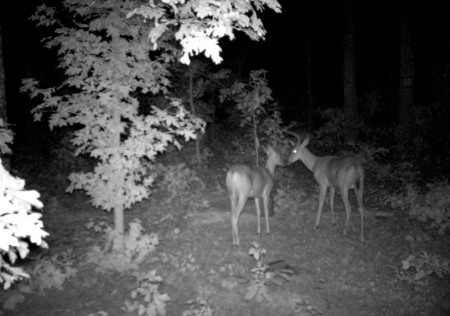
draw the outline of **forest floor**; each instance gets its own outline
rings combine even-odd
[[[167,315],[208,315],[208,307],[215,316],[278,315],[330,315],[334,316],[373,315],[450,315],[449,278],[433,276],[422,282],[401,281],[397,274],[402,263],[410,254],[419,255],[424,252],[450,258],[449,238],[432,236],[428,241],[416,237],[425,234],[418,224],[408,220],[403,212],[395,212],[383,204],[389,189],[366,181],[365,189],[365,244],[359,243],[360,223],[353,191],[351,195],[352,215],[348,236],[343,235],[345,214],[340,196],[336,196],[336,227],[332,226],[328,203],[326,202],[319,230],[314,229],[318,190],[311,173],[299,163],[277,170],[277,185],[275,195],[275,216],[270,218],[270,235],[265,234],[265,226],[262,220],[262,237],[258,237],[255,229],[257,224],[253,201],[249,201],[239,220],[241,246],[237,248],[232,247],[230,216],[230,206],[224,183],[227,168],[234,162],[224,159],[225,153],[216,148],[207,164],[195,170],[205,184],[204,191],[195,191],[187,198],[168,202],[165,192],[155,192],[150,199],[136,205],[126,212],[126,223],[138,218],[147,233],[157,233],[160,242],[140,270],[144,272],[154,270],[163,280],[158,292],[168,294]],[[123,309],[137,283],[131,273],[99,271],[86,263],[83,256],[93,246],[102,242],[102,235],[86,228],[87,222],[104,220],[112,225],[113,215],[90,206],[84,193],[67,194],[63,191],[67,184],[64,173],[41,173],[41,177],[27,180],[27,187],[41,192],[45,208],[43,217],[45,228],[50,234],[48,239],[49,249],[41,252],[32,253],[27,263],[31,268],[38,258],[64,257],[77,272],[75,276],[67,278],[60,288],[50,288],[38,293],[26,294],[24,302],[18,304],[13,311],[5,311],[3,315],[52,315],[129,315]],[[268,297],[259,302],[255,298],[245,299],[252,284],[257,261],[248,253],[254,241],[267,252],[262,261],[273,269],[266,276],[277,276],[277,272],[286,272],[291,278],[281,283],[266,281]],[[393,217],[378,219],[374,214],[381,211],[392,213]],[[185,312],[195,305],[198,311]],[[204,305],[199,304],[197,299],[203,299]]]

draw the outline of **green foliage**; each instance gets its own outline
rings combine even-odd
[[[398,193],[393,194],[385,199],[385,204],[386,204],[395,209],[408,210],[414,207],[419,202],[420,196],[417,186],[413,184],[407,184],[404,189],[404,192]]]
[[[162,178],[158,185],[161,188],[167,191],[169,195],[167,200],[170,203],[176,200],[180,203],[185,203],[189,201],[193,193],[192,189],[197,187],[199,192],[205,190],[205,185],[203,181],[198,177],[196,171],[188,167],[187,167],[185,163],[181,163],[176,165],[162,166],[161,170]]]
[[[334,108],[330,108],[320,112],[320,117],[323,123],[320,128],[316,130],[315,135],[315,144],[322,148],[326,148],[328,152],[332,152],[336,153],[340,151],[344,146],[346,141],[345,136],[345,131],[347,130],[348,120],[345,112],[340,109]]]
[[[121,309],[128,313],[137,313],[137,315],[155,316],[159,315],[163,316],[166,315],[166,306],[170,299],[168,295],[164,293],[161,293],[159,289],[162,282],[162,278],[156,274],[155,270],[142,273],[135,273],[134,276],[136,279],[136,287],[131,292],[131,300],[127,299],[125,302],[125,306]]]
[[[265,249],[259,247],[259,244],[255,242],[252,243],[253,247],[249,251],[249,255],[253,256],[256,261],[257,266],[251,270],[253,277],[249,286],[248,291],[245,297],[246,300],[250,300],[255,296],[258,303],[262,302],[265,298],[269,302],[271,299],[268,293],[268,289],[265,281],[266,279],[266,271],[268,270],[268,266],[263,263],[262,258],[266,253]]]
[[[190,63],[190,56],[203,52],[217,64],[221,62],[219,39],[226,36],[231,40],[235,38],[234,33],[235,29],[243,31],[254,41],[264,37],[266,32],[261,21],[256,15],[256,11],[262,11],[266,5],[277,13],[281,13],[281,7],[277,0],[267,0],[235,1],[228,0],[219,2],[214,0],[195,1],[173,0],[168,0],[161,2],[152,0],[128,13],[127,18],[136,14],[143,17],[145,21],[154,21],[154,27],[151,28],[148,36],[155,49],[160,44],[159,40],[165,32],[175,32],[174,36],[180,43],[182,47],[182,53],[181,62],[186,64]]]
[[[13,283],[23,278],[28,278],[29,274],[25,272],[22,268],[12,266],[18,258],[22,259],[28,256],[29,252],[29,242],[43,248],[48,248],[47,244],[43,239],[50,234],[43,230],[42,214],[31,211],[32,207],[41,208],[44,206],[39,199],[40,195],[37,191],[24,191],[25,181],[19,178],[11,176],[8,171],[4,169],[0,158],[0,283],[3,283],[4,289],[8,289]]]
[[[13,310],[25,300],[25,294],[33,294],[44,295],[46,290],[54,288],[58,290],[63,290],[63,283],[69,278],[76,276],[78,270],[73,267],[74,265],[73,254],[71,250],[67,250],[50,257],[44,256],[39,256],[34,263],[30,264],[27,269],[32,278],[25,282],[21,282],[17,287],[12,288],[6,292],[4,292],[0,300],[3,310]]]
[[[85,228],[89,230],[91,230],[96,233],[105,233],[109,231],[109,225],[105,220],[101,220],[91,219],[85,224]]]
[[[40,119],[44,113],[50,112],[49,127],[73,125],[80,126],[71,142],[78,147],[75,154],[87,154],[99,161],[93,172],[71,173],[69,192],[78,189],[85,190],[90,197],[93,205],[108,210],[114,209],[120,211],[149,196],[156,175],[147,173],[153,168],[143,168],[142,162],[146,159],[152,161],[172,143],[179,147],[176,136],[182,136],[186,141],[196,137],[196,131],[204,131],[204,123],[187,112],[178,100],[173,100],[169,109],[153,108],[149,116],[138,115],[138,95],[167,93],[170,82],[168,68],[179,52],[171,39],[179,40],[183,51],[182,62],[189,63],[189,56],[203,51],[216,62],[220,61],[218,39],[224,36],[234,38],[234,29],[242,30],[255,40],[264,37],[265,31],[253,8],[261,10],[266,6],[280,13],[280,6],[276,0],[265,1],[255,0],[243,2],[236,6],[230,1],[204,1],[200,2],[173,0],[159,2],[149,1],[139,7],[132,1],[118,2],[103,0],[93,2],[85,0],[75,1],[62,1],[58,9],[41,5],[32,18],[39,26],[53,27],[54,35],[44,40],[46,47],[58,49],[59,66],[66,73],[62,85],[43,89],[35,79],[24,79],[22,90],[32,97],[40,96],[43,102],[33,110],[36,119]],[[153,52],[158,46],[160,51]],[[63,94],[63,90],[71,92]]]
[[[41,257],[34,266],[31,271],[33,278],[30,283],[33,290],[42,295],[46,289],[55,288],[59,290],[63,290],[63,285],[67,278],[73,277],[78,273],[77,269],[73,268],[74,264],[72,250],[64,251],[49,258]]]
[[[181,64],[175,64],[171,67],[172,79],[171,83],[172,85],[171,90],[173,94],[182,99],[184,104],[189,104],[191,100],[195,109],[195,114],[208,123],[213,122],[215,114],[217,103],[215,99],[219,89],[227,85],[232,71],[222,68],[216,70],[210,66],[211,64],[199,59],[194,59],[188,66]],[[190,79],[192,75],[192,86],[190,86]]]
[[[2,118],[0,118],[0,154],[11,154],[12,152],[9,146],[9,145],[13,143],[13,138],[14,134],[13,133],[6,125]]]
[[[412,208],[408,211],[410,216],[417,219],[422,222],[427,224],[428,229],[436,230],[438,234],[442,235],[449,231],[450,227],[450,184],[446,181],[442,182],[427,184],[428,191],[418,203],[414,204]]]
[[[346,154],[353,154],[358,156],[365,165],[371,166],[375,164],[383,158],[389,151],[388,149],[381,147],[374,147],[373,145],[361,143],[353,143],[349,145],[352,150],[345,150],[341,153]]]
[[[273,285],[281,286],[287,281],[291,280],[292,270],[288,269],[284,269],[275,271],[272,271],[269,266],[263,263],[263,257],[266,253],[265,249],[260,247],[257,242],[252,242],[252,246],[249,250],[249,254],[253,257],[256,262],[256,267],[251,270],[253,276],[245,298],[247,301],[255,297],[257,302],[261,302],[265,299],[268,301],[272,301],[268,292],[268,286]]]
[[[231,87],[222,89],[220,98],[222,103],[223,102],[228,99],[233,100],[241,114],[240,127],[258,124],[260,116],[266,113],[264,106],[274,99],[271,97],[272,91],[268,86],[268,81],[266,77],[267,70],[253,70],[250,74],[248,83],[237,82]]]
[[[54,36],[46,41],[46,47],[57,48],[60,59],[60,66],[65,72],[65,78],[61,85],[55,88],[40,88],[38,82],[32,79],[24,80],[22,91],[29,92],[32,97],[41,96],[43,102],[33,110],[36,119],[40,119],[44,113],[50,112],[49,123],[50,127],[73,125],[77,126],[72,142],[77,148],[75,155],[85,154],[99,161],[93,171],[73,173],[69,178],[71,183],[67,190],[71,192],[76,189],[85,190],[90,197],[93,205],[107,210],[128,208],[134,203],[148,197],[156,175],[148,172],[154,169],[143,168],[143,160],[153,162],[158,154],[164,151],[170,142],[180,147],[177,137],[183,137],[186,141],[195,137],[197,131],[203,131],[204,123],[187,112],[178,99],[172,99],[169,107],[162,109],[153,106],[149,116],[139,115],[137,95],[151,93],[167,93],[169,83],[167,65],[174,60],[174,47],[168,45],[157,54],[153,53],[145,40],[148,30],[146,25],[135,19],[125,19],[126,14],[135,9],[133,2],[87,1],[65,1],[58,10],[44,6],[39,7],[33,19],[39,25],[56,25]],[[71,19],[57,20],[61,14],[72,17],[76,25],[64,25]],[[70,91],[69,95],[61,95],[63,89]]]
[[[272,91],[269,87],[266,77],[267,70],[255,70],[250,73],[250,77],[248,83],[238,82],[234,84],[231,88],[225,88],[221,90],[221,102],[230,99],[235,103],[240,115],[240,127],[244,127],[251,126],[255,145],[255,152],[257,152],[259,145],[259,136],[266,142],[271,144],[278,149],[286,150],[289,146],[289,141],[285,136],[289,126],[283,126],[280,112],[277,104],[272,103]],[[240,144],[245,147],[246,145]]]
[[[435,231],[441,235],[445,234],[448,230],[450,226],[450,184],[446,181],[433,183],[427,185],[427,192],[421,193],[417,186],[411,185],[406,186],[405,192],[399,194],[395,194],[385,200],[389,204],[392,208],[400,208],[408,211],[409,216],[426,224],[427,229]]]
[[[401,267],[393,267],[396,278],[400,280],[405,281],[423,284],[426,283],[426,279],[428,279],[432,276],[435,275],[440,278],[450,274],[450,260],[436,255],[431,255],[424,251],[420,256],[415,256],[411,255],[403,261]]]
[[[185,303],[189,305],[189,309],[184,311],[183,310],[182,316],[211,316],[213,315],[213,311],[211,307],[209,306],[207,301],[203,298],[199,297],[195,300],[190,300]]]
[[[399,188],[403,188],[411,184],[413,185],[419,181],[420,173],[414,165],[410,162],[398,162],[394,161],[389,163],[377,162],[372,165],[368,165],[368,170],[372,171],[372,175],[381,183],[392,185],[394,187]]]
[[[262,139],[267,143],[272,144],[276,148],[282,152],[287,151],[291,149],[291,145],[289,140],[286,136],[288,131],[292,128],[292,125],[285,125],[281,117],[281,113],[278,104],[274,103],[270,103],[267,108],[267,114],[262,121],[260,126],[259,133]]]
[[[312,304],[306,299],[300,298],[302,299],[296,300],[296,309],[293,315],[310,316],[314,316],[323,315],[323,314],[316,306]]]
[[[123,239],[124,245],[123,251],[117,252],[118,251],[111,252],[109,251],[112,247],[116,237],[117,232],[110,227],[106,228],[106,243],[103,247],[95,246],[90,249],[86,255],[86,262],[94,264],[99,272],[104,272],[110,270],[122,272],[139,269],[139,266],[150,253],[154,252],[159,242],[157,234],[148,234],[144,233],[141,223],[137,218],[129,224],[129,229]],[[93,229],[100,230],[104,229],[104,225],[101,221],[96,224],[88,225],[89,229]],[[99,262],[98,258],[103,258]]]

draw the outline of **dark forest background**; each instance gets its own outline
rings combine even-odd
[[[294,123],[313,134],[322,128],[332,117],[336,120],[348,120],[351,124],[335,121],[335,127],[344,124],[343,131],[345,140],[357,140],[376,143],[391,150],[390,158],[409,157],[428,176],[432,177],[444,175],[449,176],[450,133],[447,122],[449,118],[449,101],[450,23],[441,2],[409,1],[320,1],[280,1],[284,12],[280,15],[269,10],[260,15],[267,30],[266,41],[255,42],[240,33],[234,41],[222,40],[224,63],[209,69],[227,68],[231,70],[235,79],[246,78],[252,69],[266,69],[270,87],[279,106],[285,123]],[[42,48],[41,39],[49,34],[28,20],[39,1],[19,2],[2,3],[1,19],[8,122],[14,124],[16,134],[26,133],[31,121],[30,110],[35,104],[29,102],[28,97],[19,93],[20,81],[26,77],[36,77],[51,85],[61,80],[62,73],[56,69],[56,55],[51,51]],[[348,36],[353,40],[350,55],[343,54]],[[219,122],[228,118],[219,107],[215,119]],[[344,79],[350,89],[344,94]],[[353,6],[346,16],[345,9],[349,4]],[[351,55],[352,65],[344,63]],[[353,27],[347,27],[349,21]]]

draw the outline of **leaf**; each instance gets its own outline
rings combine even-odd
[[[260,289],[260,292],[261,296],[262,296],[268,300],[266,301],[269,301],[270,303],[271,299],[267,291],[267,287],[266,286],[262,286]]]
[[[276,285],[281,287],[283,285],[283,281],[280,279],[275,278],[271,279],[271,282]]]
[[[407,260],[402,260],[402,269],[404,270],[408,270],[411,266],[409,261]]]
[[[256,287],[253,283],[248,289],[248,291],[245,297],[246,300],[251,300],[256,294],[258,290],[257,285]]]
[[[417,280],[415,281],[423,279],[426,275],[425,271],[423,270],[421,270],[417,272],[414,276],[414,280]]]

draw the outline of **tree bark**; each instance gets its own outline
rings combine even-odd
[[[354,44],[354,23],[353,19],[354,11],[354,5],[353,0],[344,0],[344,20],[343,43],[343,74],[344,96],[344,109],[347,119],[347,124],[345,134],[346,140],[355,140],[357,137],[358,129],[356,128],[357,108],[356,79],[355,63]]]
[[[188,73],[189,77],[189,101],[191,109],[191,113],[195,116],[197,116],[196,110],[194,102],[193,89],[193,82],[194,68],[191,64],[189,67]],[[195,143],[197,162],[200,165],[202,162],[201,152],[200,145],[200,133],[196,133]]]
[[[2,27],[0,23],[0,117],[3,121],[3,126],[7,128],[7,112],[6,95],[5,72],[4,67],[3,44],[3,38]],[[0,153],[0,157],[3,165],[6,170],[10,171],[10,162],[9,158]]]
[[[409,3],[404,2],[401,11],[400,47],[400,72],[399,95],[398,123],[406,128],[411,122],[411,112],[413,107],[414,69],[414,60],[411,45],[411,30],[410,15],[407,8]]]
[[[306,121],[308,130],[312,130],[314,123],[314,113],[313,90],[313,71],[312,50],[311,43],[312,39],[311,32],[312,25],[311,14],[312,14],[311,8],[306,12],[305,21],[305,70],[306,92],[306,109],[307,114]]]

